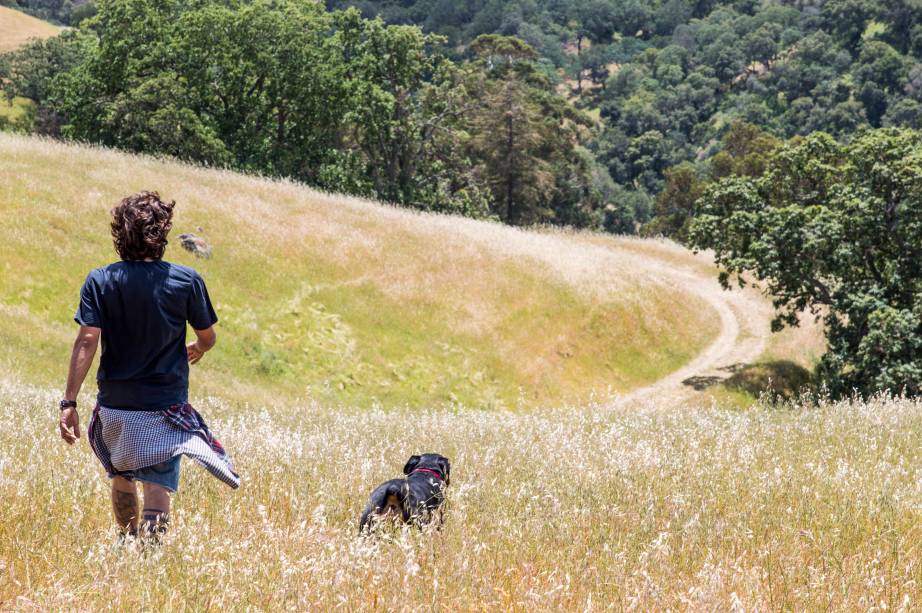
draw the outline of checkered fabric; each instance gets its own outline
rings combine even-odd
[[[161,463],[181,454],[198,462],[214,476],[234,489],[239,488],[239,477],[220,442],[214,438],[198,412],[190,404],[180,404],[156,411],[120,410],[96,405],[88,429],[88,437],[94,452],[110,476],[124,476],[130,478],[134,471]]]

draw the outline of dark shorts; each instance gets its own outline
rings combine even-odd
[[[171,459],[156,465],[150,466],[137,470],[122,474],[123,477],[133,481],[137,481],[159,485],[174,493],[178,491],[180,475],[180,465],[181,455],[176,455]]]

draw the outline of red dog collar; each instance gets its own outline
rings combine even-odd
[[[411,474],[416,473],[422,472],[429,473],[437,477],[441,480],[444,480],[444,477],[437,471],[432,469],[426,468],[417,468],[412,471]]]

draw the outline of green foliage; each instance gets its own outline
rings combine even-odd
[[[701,164],[682,163],[665,171],[664,187],[655,200],[654,219],[643,227],[641,233],[646,236],[667,236],[684,243],[688,241],[689,226],[694,217],[696,204],[709,184],[725,177],[738,176],[758,177],[765,171],[770,154],[781,144],[779,140],[761,131],[757,126],[738,120],[732,124],[722,138],[720,151]]]
[[[28,99],[38,108],[37,115],[31,123],[31,129],[45,135],[58,135],[60,127],[60,119],[50,106],[53,80],[60,73],[78,66],[92,43],[90,38],[77,31],[68,30],[58,36],[43,40],[34,40],[14,54],[0,55],[0,82],[5,84],[3,90],[9,103],[16,97]]]
[[[772,326],[797,325],[800,312],[808,310],[824,320],[829,348],[818,369],[819,377],[833,395],[844,396],[855,390],[866,395],[881,390],[915,395],[922,392],[922,266],[922,136],[910,130],[884,129],[860,133],[850,144],[838,144],[831,136],[821,133],[789,142],[770,155],[765,172],[759,177],[728,177],[710,186],[700,201],[691,234],[695,246],[714,250],[718,264],[725,270],[720,279],[728,287],[733,274],[744,285],[743,272],[764,286],[779,310]]]
[[[343,118],[353,142],[362,153],[375,195],[386,200],[444,212],[458,212],[479,217],[486,216],[487,200],[469,169],[471,164],[462,151],[457,137],[463,121],[473,104],[466,81],[470,75],[431,49],[442,40],[410,26],[386,26],[380,21],[363,20],[355,11],[339,16],[337,39],[347,63],[345,89],[348,111]]]
[[[560,223],[601,228],[610,192],[598,188],[601,168],[577,150],[589,137],[590,121],[560,98],[531,46],[519,39],[487,34],[471,45],[477,60],[456,64],[441,51],[446,38],[422,32],[419,28],[363,18],[358,11],[328,12],[319,4],[294,0],[201,0],[190,4],[176,0],[99,0],[95,15],[62,37],[30,45],[5,59],[0,70],[9,96],[26,96],[35,102],[38,114],[56,119],[49,133],[155,155],[297,179],[326,190],[338,190],[426,210],[500,219],[515,224]]]
[[[661,199],[676,197],[666,169],[687,162],[699,163],[717,151],[714,145],[732,122],[743,120],[773,135],[787,137],[825,131],[845,140],[866,126],[919,126],[922,81],[922,57],[914,40],[922,41],[922,30],[912,30],[919,17],[898,3],[879,3],[862,0],[830,0],[819,9],[763,4],[719,3],[698,19],[689,19],[674,3],[669,9],[686,20],[666,32],[625,58],[617,71],[592,96],[600,106],[605,129],[594,149],[619,184],[661,195],[659,208],[667,217],[647,230],[681,235],[674,212],[688,203],[665,204]]]
[[[733,123],[722,139],[722,150],[709,160],[710,169],[709,174],[712,181],[729,176],[742,176],[757,177],[763,174],[769,161],[769,157],[781,143],[778,139],[762,131],[756,126],[746,122],[739,121]]]
[[[165,72],[139,83],[136,87],[116,95],[107,108],[105,128],[110,142],[131,150],[194,160],[211,165],[227,165],[231,160],[231,154],[214,129],[204,123],[190,107],[188,82],[174,73]],[[95,136],[97,132],[73,133],[78,137]]]
[[[326,160],[342,118],[346,91],[329,58],[335,47],[327,34],[332,19],[315,5],[293,2],[199,3],[192,9],[175,2],[103,0],[87,29],[98,41],[77,68],[63,72],[55,81],[57,94],[52,107],[67,118],[66,136],[151,153],[166,153],[188,160],[311,179],[310,170]],[[300,66],[312,66],[316,69],[305,72]],[[137,31],[144,30],[145,36],[138,40]]]
[[[666,172],[665,188],[658,195],[655,202],[655,220],[646,226],[643,233],[649,236],[661,235],[672,237],[683,242],[687,237],[687,227],[693,215],[695,203],[703,191],[703,184],[699,179],[693,166],[685,164],[674,167]]]
[[[480,59],[473,65],[478,76],[475,100],[468,113],[471,157],[477,164],[491,195],[494,214],[503,221],[517,225],[552,222],[582,227],[600,227],[602,218],[602,210],[613,194],[601,176],[604,172],[587,152],[578,148],[580,128],[590,125],[589,119],[574,109],[558,96],[548,92],[548,83],[532,61],[536,54],[530,47],[518,40],[494,35],[485,35],[473,42],[472,49]]]

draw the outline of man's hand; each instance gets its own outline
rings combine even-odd
[[[60,434],[64,441],[72,445],[80,438],[79,417],[76,408],[66,408],[61,411],[59,425]]]
[[[189,364],[194,364],[198,363],[203,356],[205,352],[200,349],[198,345],[197,341],[187,344],[187,352],[188,360]]]
[[[63,396],[64,400],[75,400],[90,368],[99,343],[101,329],[89,326],[81,326],[73,347],[65,392]],[[59,429],[61,436],[68,444],[72,445],[80,438],[79,417],[76,408],[70,406],[60,411]]]
[[[213,348],[216,342],[216,334],[212,326],[204,330],[193,330],[197,340],[187,345],[187,353],[189,364],[196,364],[203,357],[205,353]]]

